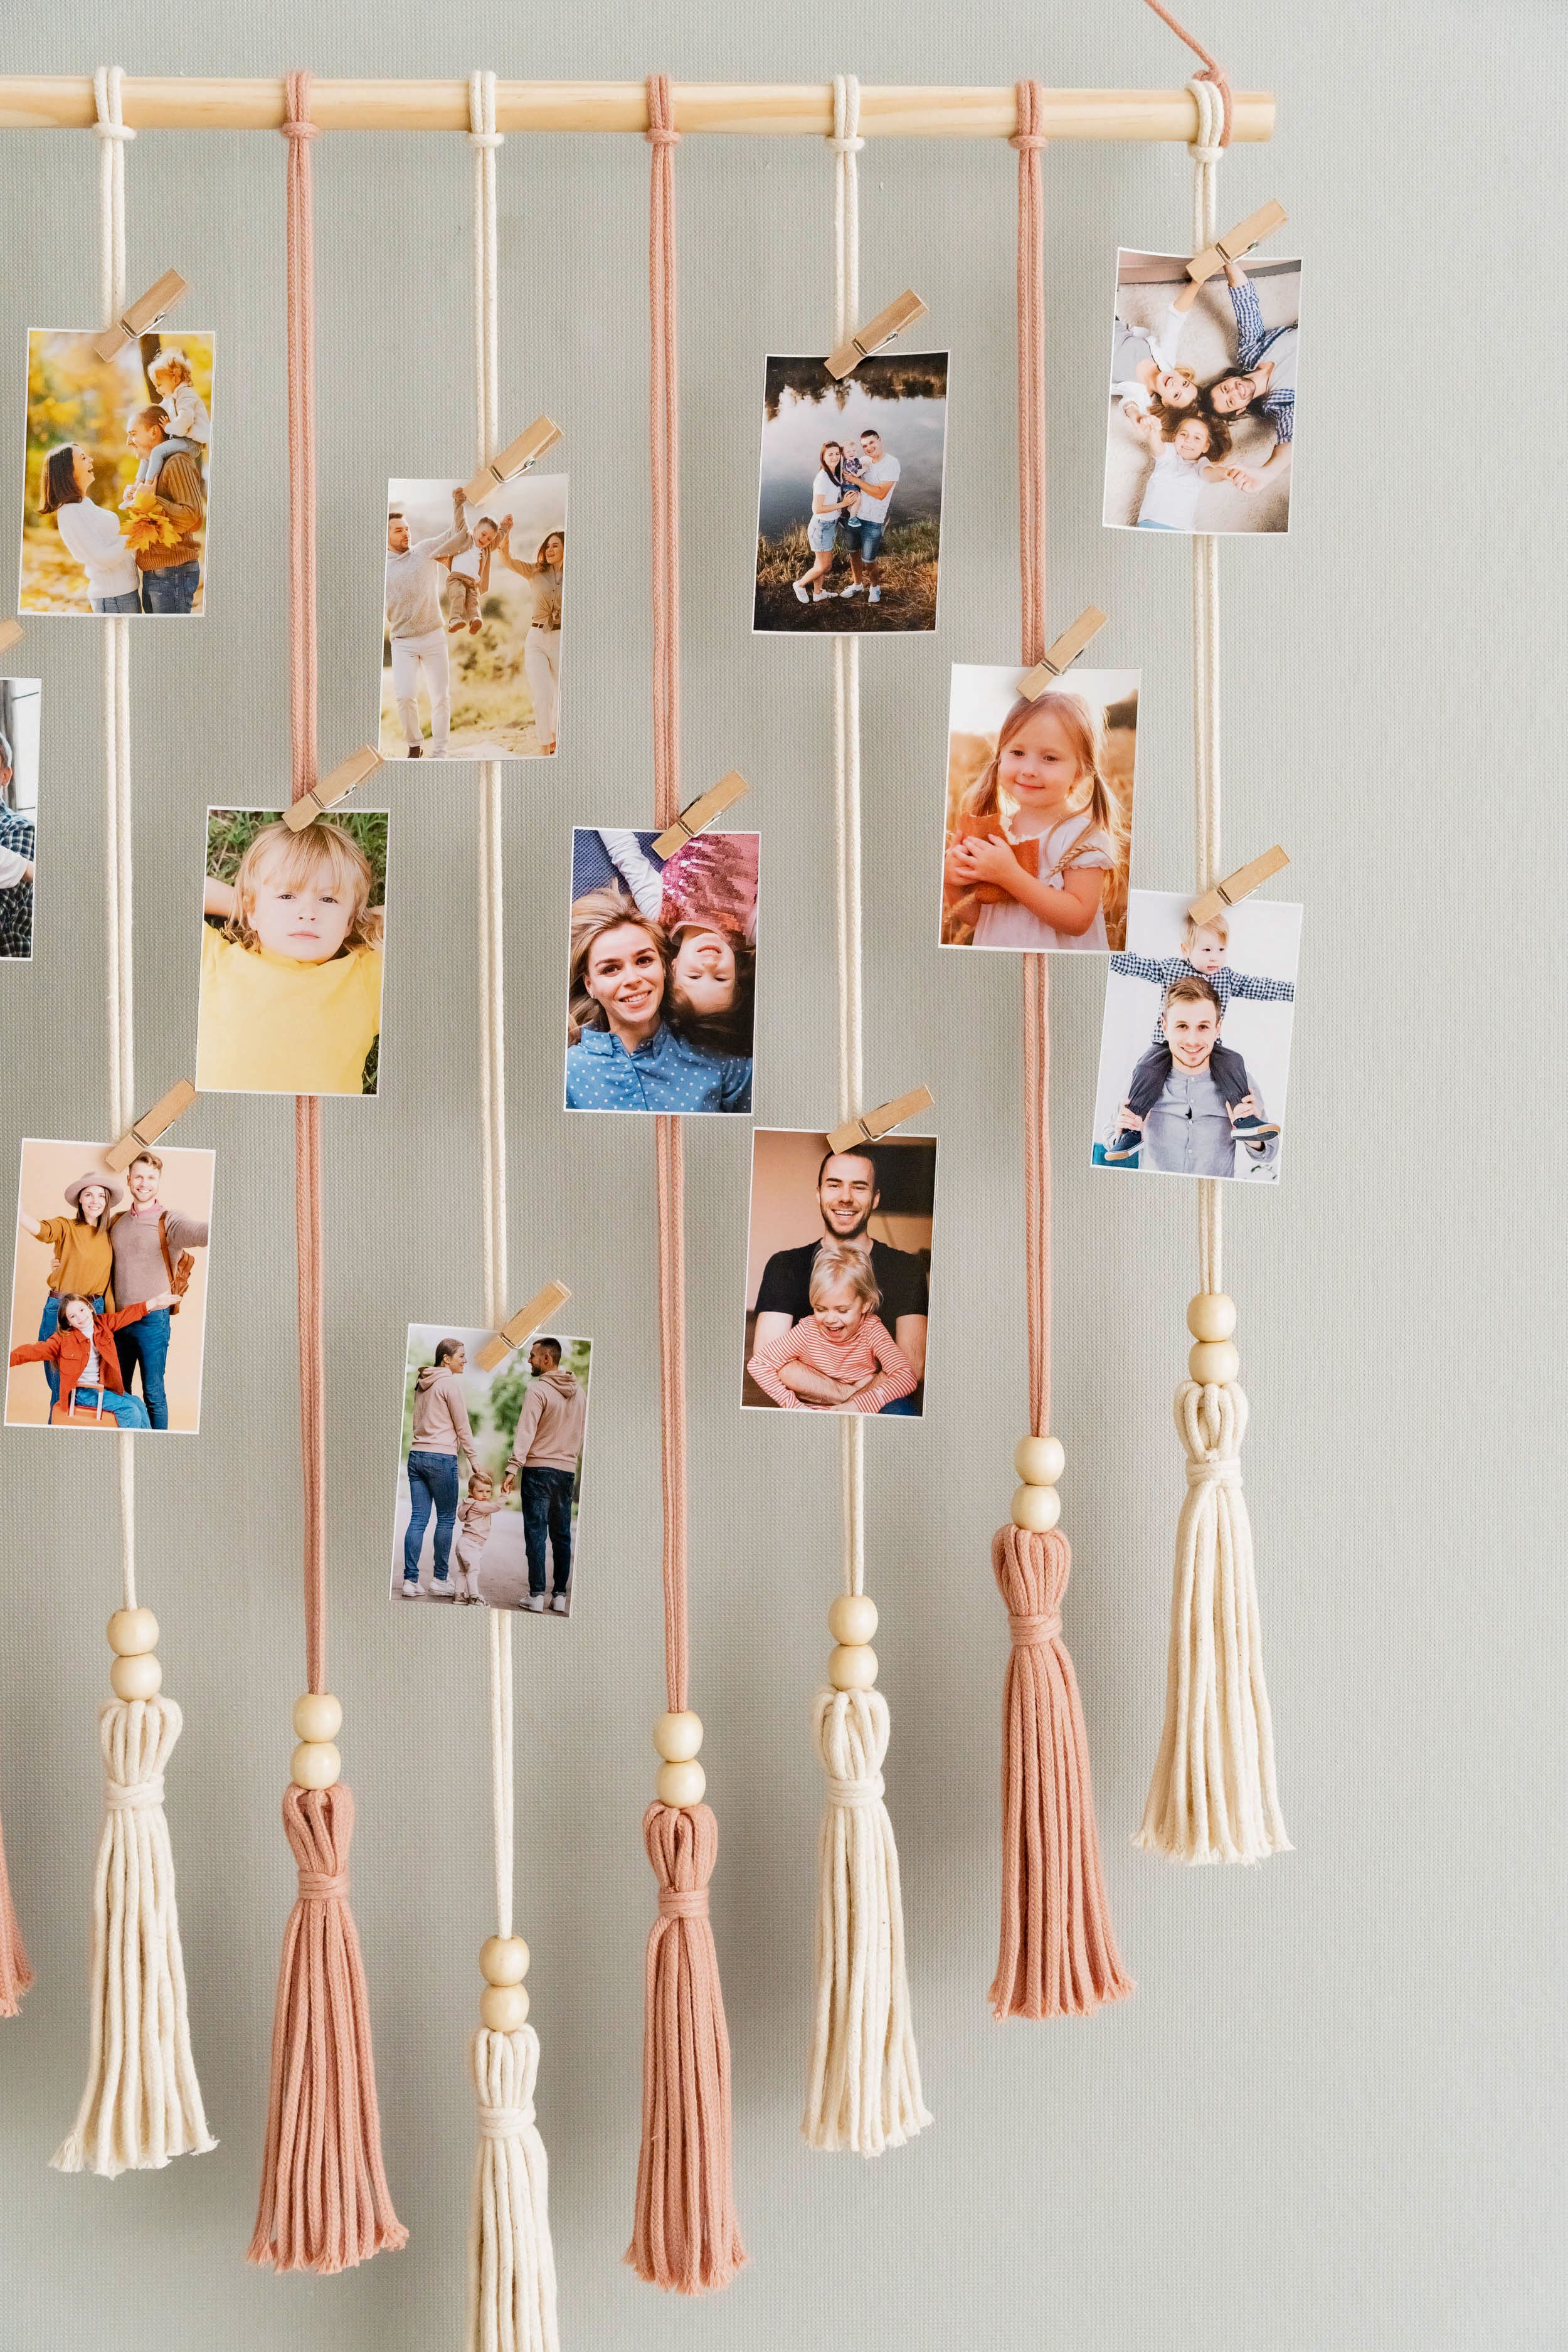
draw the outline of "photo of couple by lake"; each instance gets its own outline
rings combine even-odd
[[[590,1340],[542,1330],[488,1373],[475,1360],[492,1333],[458,1325],[410,1325],[407,1329],[402,1390],[402,1421],[390,1586],[392,1599],[469,1604],[569,1617],[575,1587],[576,1541],[591,1360]]]
[[[752,1103],[753,1008],[760,838],[755,833],[701,831],[661,859],[653,831],[579,827],[574,829],[568,949],[565,1097],[567,1110],[693,1115],[751,1112]]]
[[[837,382],[821,356],[767,359],[761,459],[753,630],[765,633],[821,634],[930,632],[936,626],[944,457],[948,354],[879,353]]]
[[[558,741],[567,483],[565,474],[522,474],[468,504],[460,481],[432,478],[394,478],[388,488],[378,747],[384,759],[500,761],[553,755]]]
[[[125,1171],[108,1169],[100,1143],[27,1139],[22,1145],[5,1410],[5,1425],[195,1433],[199,1428],[215,1156],[210,1150],[143,1147]]]
[[[1298,360],[1300,263],[1257,257],[1231,264],[1200,286],[1186,275],[1186,257],[1121,249],[1117,255],[1103,515],[1106,526],[1190,534],[1282,533],[1289,530]]]
[[[95,331],[32,331],[28,337],[26,457],[18,610],[25,614],[198,616],[204,609],[214,341],[209,334],[146,333],[123,344],[113,358],[102,361],[92,348]]]

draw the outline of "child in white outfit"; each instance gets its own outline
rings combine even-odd
[[[140,462],[132,488],[155,483],[169,455],[182,449],[204,459],[210,436],[210,418],[206,405],[195,391],[189,365],[178,352],[169,347],[158,352],[147,373],[166,419],[166,438]]]

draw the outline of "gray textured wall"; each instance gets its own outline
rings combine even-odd
[[[1542,315],[1556,289],[1564,24],[1543,8],[1301,11],[1207,0],[1203,26],[1242,84],[1273,86],[1274,151],[1239,151],[1224,173],[1227,217],[1278,193],[1305,257],[1310,342],[1289,541],[1227,547],[1224,562],[1228,840],[1238,856],[1281,838],[1307,908],[1287,1177],[1230,1205],[1230,1282],[1254,1422],[1246,1449],[1287,1818],[1298,1851],[1255,1872],[1155,1867],[1130,1848],[1158,1734],[1173,1519],[1183,1490],[1170,1403],[1194,1282],[1194,1200],[1184,1187],[1092,1181],[1085,1160],[1102,982],[1089,962],[1058,967],[1058,1421],[1075,1567],[1068,1630],[1083,1686],[1114,1910],[1139,1996],[1090,2025],[999,2030],[984,2005],[994,1947],[999,1689],[1006,1641],[986,1551],[1024,1418],[1016,977],[932,947],[931,837],[950,659],[1008,659],[1016,641],[1012,160],[1005,146],[877,142],[863,162],[867,284],[915,283],[953,363],[942,629],[866,655],[869,1079],[880,1093],[928,1073],[947,1140],[939,1277],[947,1304],[922,1429],[871,1433],[873,1580],[916,2001],[933,2128],[872,2168],[797,2139],[819,1779],[805,1713],[836,1573],[836,1439],[734,1411],[734,1320],[744,1257],[744,1133],[703,1130],[691,1146],[695,1693],[723,1839],[713,1904],[734,2047],[737,2172],[752,2266],[711,2305],[667,2304],[621,2263],[637,2134],[641,1945],[654,1906],[637,1828],[660,1704],[651,1135],[631,1121],[566,1124],[554,959],[574,819],[645,821],[649,803],[644,286],[647,150],[636,140],[512,139],[500,155],[506,415],[565,423],[573,472],[566,749],[509,777],[511,1242],[518,1292],[558,1268],[597,1340],[582,1605],[563,1638],[521,1627],[521,1916],[532,1948],[563,2339],[574,2349],[897,2346],[1254,2352],[1545,2347],[1568,2326],[1554,2211],[1561,2179],[1561,1469],[1542,1362],[1563,1307],[1547,1172],[1561,1161],[1561,817],[1546,771],[1563,616],[1560,401]],[[170,1787],[195,2043],[220,2149],[111,2186],[47,2170],[84,2057],[86,1921],[99,1806],[92,1717],[107,1672],[109,1469],[85,1444],[9,1433],[2,1446],[8,1581],[0,1796],[38,1986],[0,2032],[0,2342],[104,2351],[441,2347],[460,2329],[476,1950],[489,1922],[481,1628],[395,1612],[384,1599],[398,1370],[408,1318],[477,1317],[474,831],[468,780],[391,773],[405,892],[387,995],[388,1086],[375,1107],[329,1107],[332,1675],[360,1806],[354,1906],[367,1954],[386,2143],[406,2252],[334,2283],[248,2272],[274,1971],[293,1877],[277,1822],[301,1679],[289,1118],[281,1105],[213,1099],[180,1138],[219,1153],[205,1427],[142,1464],[142,1545],[170,1686],[187,1711]],[[821,341],[830,296],[827,158],[813,143],[694,140],[679,155],[683,280],[687,780],[738,765],[765,835],[771,962],[758,1070],[770,1121],[814,1121],[829,1092],[829,666],[824,651],[749,636],[749,545],[762,354]],[[274,799],[285,775],[282,142],[267,135],[142,135],[129,152],[130,278],[177,262],[219,340],[220,473],[210,618],[138,644],[135,659],[139,1096],[191,1065],[195,1006],[183,931],[208,802]],[[1135,6],[809,1],[751,22],[712,0],[653,12],[67,4],[54,24],[12,20],[5,68],[1173,83],[1181,53]],[[346,749],[370,724],[382,487],[389,472],[458,470],[470,446],[467,155],[457,138],[324,139],[318,146],[323,743]],[[1144,668],[1140,838],[1134,880],[1179,887],[1190,869],[1187,554],[1100,525],[1104,333],[1117,242],[1179,243],[1189,194],[1180,153],[1081,145],[1049,155],[1051,610],[1114,615],[1105,657]],[[1,973],[2,1186],[23,1133],[90,1133],[104,1117],[97,634],[34,624],[26,664],[47,682],[45,816],[51,886],[31,970]],[[87,134],[0,136],[10,325],[0,339],[0,416],[20,440],[24,327],[92,316],[94,146]]]

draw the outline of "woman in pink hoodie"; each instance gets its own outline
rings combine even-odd
[[[420,1560],[426,1528],[435,1511],[433,1597],[450,1600],[449,1557],[459,1501],[458,1458],[460,1452],[472,1468],[479,1467],[462,1386],[467,1354],[461,1341],[447,1337],[437,1343],[434,1364],[423,1367],[416,1379],[411,1446],[407,1460],[411,1511],[404,1539],[403,1596],[415,1599],[420,1595]]]

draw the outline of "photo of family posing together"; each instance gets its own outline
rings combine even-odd
[[[475,1360],[492,1333],[454,1326],[409,1326],[405,1350],[401,1449],[391,1576],[393,1599],[471,1603],[564,1616],[570,1615],[591,1357],[588,1339],[540,1333],[487,1374]]]
[[[378,1077],[388,815],[384,811],[342,812],[293,831],[279,811],[208,808],[195,1084],[200,1091],[374,1095]]]
[[[840,382],[830,376],[821,357],[768,359],[762,448],[753,629],[760,632],[892,634],[935,630],[945,444],[947,353],[875,355]]]
[[[1077,670],[1034,698],[1020,695],[1017,666],[954,665],[952,668],[940,937],[942,945],[1037,952],[1118,949],[1124,943],[1131,840],[1140,672]]]
[[[29,960],[33,950],[41,689],[37,679],[0,677],[0,959]]]
[[[936,1150],[935,1139],[891,1137],[837,1154],[824,1132],[757,1129],[753,1136],[742,1407],[918,1417],[923,1410]]]
[[[33,330],[28,338],[26,454],[18,609],[23,613],[187,615],[202,612],[214,341],[210,335],[142,334],[108,361],[98,358],[89,333]]]
[[[1249,898],[1199,922],[1185,893],[1131,892],[1126,950],[1110,957],[1097,1091],[1092,1159],[1097,1166],[1221,1179],[1276,1182],[1289,1070],[1301,912],[1300,906]]]
[[[107,1170],[98,1144],[27,1139],[22,1149],[5,1411],[5,1425],[195,1432],[199,1425],[214,1153],[202,1150],[145,1149],[122,1175]]]
[[[567,476],[520,475],[470,507],[458,482],[441,479],[393,479],[388,493],[379,747],[383,759],[456,759],[491,761],[553,754],[557,751]]]
[[[1288,530],[1299,336],[1300,262],[1257,258],[1230,264],[1201,287],[1186,276],[1185,257],[1122,250],[1118,254],[1103,518],[1106,526],[1190,533],[1283,532]]]
[[[625,829],[574,829],[569,937],[565,1108],[570,1110],[647,1112],[667,1114],[750,1113],[752,1102],[759,835],[703,830],[662,861],[654,849],[655,833]]]

